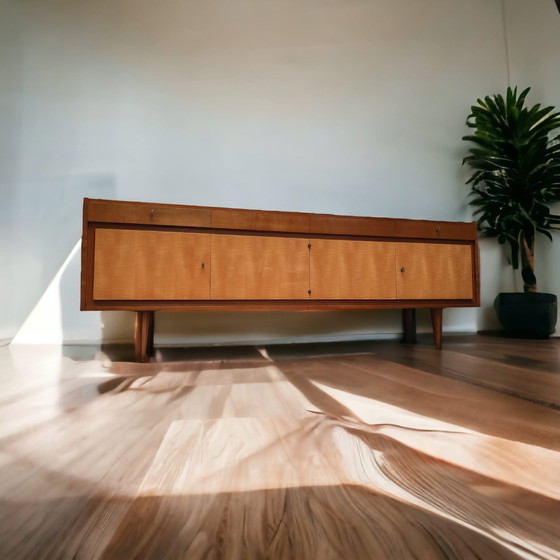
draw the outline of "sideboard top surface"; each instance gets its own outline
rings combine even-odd
[[[325,214],[228,208],[156,203],[91,199],[85,198],[84,203],[84,223],[107,223],[223,230],[255,231],[300,234],[403,238],[442,239],[473,241],[477,239],[476,222],[458,222],[377,217],[348,216]]]

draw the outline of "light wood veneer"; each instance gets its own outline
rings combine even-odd
[[[98,228],[95,235],[93,296],[95,300],[151,300],[210,299],[210,235],[193,233]]]
[[[308,243],[305,239],[289,237],[273,237],[238,235],[212,235],[212,258],[213,268],[211,278],[211,300],[308,300],[309,278],[309,254]]]
[[[341,300],[370,300],[377,299],[396,300],[395,265],[395,244],[389,242],[315,239],[312,243],[310,254],[310,275],[311,295],[312,299]]]
[[[431,243],[396,243],[396,247],[398,272],[397,277],[397,299],[410,299],[431,300],[436,299],[457,300],[473,298],[474,290],[472,270],[473,265],[472,247],[465,245],[446,243],[437,244]]]
[[[81,310],[131,310],[137,312],[136,359],[145,362],[153,342],[153,312],[159,310],[323,310],[365,308],[403,308],[403,324],[406,342],[415,340],[415,308],[431,308],[435,346],[441,348],[442,308],[479,305],[479,269],[476,224],[278,212],[84,199],[82,257]]]

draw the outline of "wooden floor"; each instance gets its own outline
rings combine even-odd
[[[133,349],[102,351],[84,347],[0,347],[0,558],[9,560],[74,558],[159,559],[443,559],[560,558],[560,339],[527,341],[475,335],[444,338],[444,350],[436,351],[427,339],[412,347],[391,341],[344,344],[159,350],[153,363],[137,364],[122,362]]]

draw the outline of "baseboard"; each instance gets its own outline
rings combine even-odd
[[[168,339],[155,337],[155,346],[168,348],[179,347],[239,346],[264,346],[294,344],[329,343],[360,341],[399,340],[402,338],[402,333],[364,333],[366,334],[328,335],[313,336],[313,335],[264,339],[248,338],[241,339],[221,338],[216,337],[204,339],[178,341],[177,339]],[[104,341],[83,339],[85,340],[70,340],[64,342],[64,346],[107,346],[129,344],[134,344],[133,339],[118,339]],[[475,332],[459,331],[444,332],[444,336],[456,336],[477,334]],[[419,335],[431,336],[431,331],[422,332],[418,331]]]

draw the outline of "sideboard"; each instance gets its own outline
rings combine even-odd
[[[317,311],[351,309],[401,308],[405,342],[414,342],[416,335],[415,309],[430,308],[435,347],[442,348],[442,309],[449,307],[479,306],[479,262],[476,223],[347,216],[87,199],[83,206],[81,310],[130,310],[136,312],[135,353],[136,361],[147,361],[153,350],[154,311],[223,310],[300,310]]]

